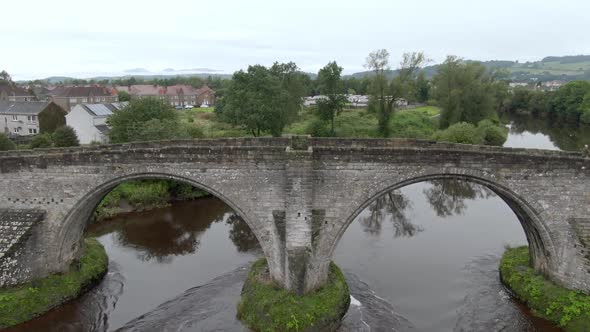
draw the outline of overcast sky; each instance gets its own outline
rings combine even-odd
[[[16,79],[43,78],[52,75],[65,75],[79,77],[118,73],[135,68],[145,68],[156,73],[168,68],[180,69],[207,68],[229,73],[252,64],[268,65],[275,61],[295,61],[304,71],[315,72],[329,61],[335,60],[349,73],[363,70],[366,55],[373,50],[385,47],[392,54],[392,64],[398,63],[403,52],[423,51],[437,64],[450,54],[476,60],[540,60],[543,56],[590,54],[590,0],[498,0],[490,1],[468,0],[364,0],[360,1],[328,0],[263,1],[259,0],[166,0],[152,1],[108,0],[92,1],[70,0],[30,1],[9,1],[2,4],[0,24],[0,70],[5,69]]]

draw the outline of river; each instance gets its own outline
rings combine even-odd
[[[463,181],[447,180],[413,184],[379,198],[360,214],[345,233],[335,252],[334,260],[344,271],[352,293],[352,304],[343,322],[342,331],[560,331],[555,326],[531,315],[528,310],[511,298],[499,281],[498,270],[499,260],[505,246],[526,245],[526,238],[517,218],[504,201],[484,187]],[[249,264],[262,254],[258,243],[246,224],[217,198],[205,198],[194,201],[175,203],[171,207],[124,215],[90,226],[87,231],[104,245],[110,258],[108,274],[98,286],[83,296],[43,316],[7,331],[247,331],[235,317],[240,292]],[[506,146],[534,148],[575,150],[590,142],[588,130],[554,127],[548,121],[513,118]]]

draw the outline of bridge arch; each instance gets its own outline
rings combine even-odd
[[[358,215],[379,197],[389,192],[417,183],[438,180],[450,179],[475,183],[486,187],[503,200],[514,213],[520,222],[530,247],[531,262],[537,271],[550,276],[555,267],[554,259],[557,255],[557,249],[545,220],[546,213],[540,205],[525,198],[495,179],[493,175],[483,171],[473,170],[468,171],[456,169],[452,171],[441,171],[421,174],[395,181],[383,181],[381,185],[372,187],[361,194],[361,204],[353,205],[341,214],[343,222],[335,234],[329,247],[327,257],[332,257],[343,235]]]
[[[156,172],[138,172],[112,178],[86,191],[84,195],[80,198],[76,202],[65,217],[56,238],[58,251],[57,261],[67,263],[78,257],[81,243],[84,231],[90,221],[92,215],[104,197],[109,193],[117,186],[127,181],[134,180],[144,180],[148,179],[171,180],[181,183],[189,184],[214,196],[222,201],[227,205],[239,216],[244,220],[254,234],[270,264],[274,264],[276,261],[273,255],[277,255],[272,250],[271,241],[268,241],[269,236],[268,231],[262,227],[255,217],[249,215],[240,205],[225,194],[212,186],[190,178],[170,173]]]

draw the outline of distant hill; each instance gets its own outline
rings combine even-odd
[[[133,77],[137,79],[149,80],[156,79],[160,79],[171,78],[180,76],[185,77],[195,77],[206,78],[210,76],[213,77],[219,77],[223,79],[231,78],[231,74],[202,73],[201,73],[176,73],[172,74],[145,74],[137,75],[131,74],[119,76],[100,76],[85,78],[83,79],[88,81],[93,80],[97,81],[104,80],[127,79]],[[55,84],[62,83],[65,81],[71,81],[77,78],[62,76],[51,76],[41,80],[48,82],[50,84]]]
[[[561,80],[567,81],[576,80],[590,80],[590,55],[579,55],[577,56],[551,56],[543,58],[541,61],[530,62],[506,61],[499,60],[485,61],[479,61],[489,69],[502,69],[508,71],[510,79],[516,81],[538,81]],[[431,77],[437,73],[438,65],[424,67],[424,70],[427,77]],[[363,71],[348,76],[351,77],[362,78],[373,74],[369,71]],[[388,79],[397,76],[397,70],[391,70],[387,72]]]

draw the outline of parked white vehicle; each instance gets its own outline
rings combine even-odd
[[[188,109],[192,109],[195,107],[191,105],[187,105],[183,108]]]

